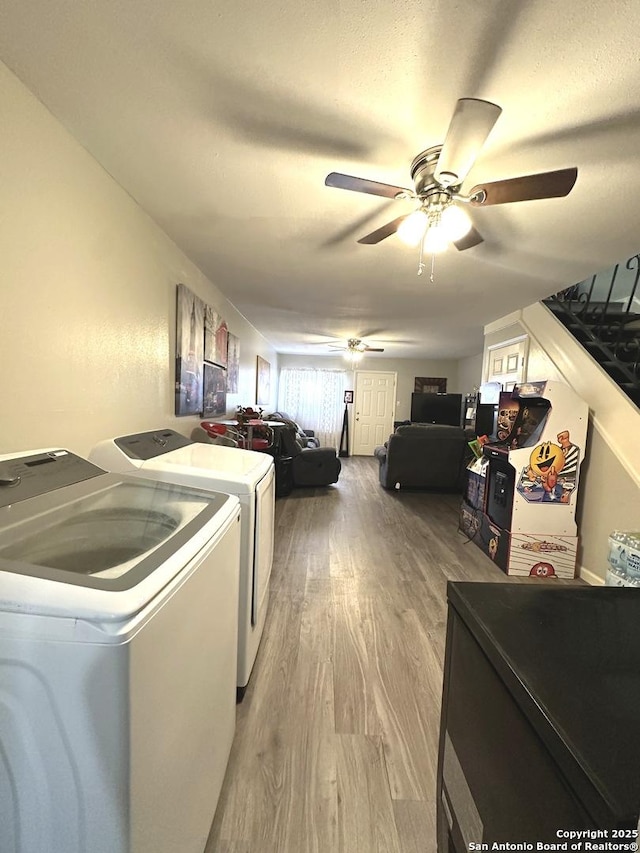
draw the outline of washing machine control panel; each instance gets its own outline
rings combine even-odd
[[[194,443],[189,439],[171,429],[164,429],[125,436],[114,439],[114,443],[131,459],[148,460],[180,448]]]
[[[6,459],[0,461],[0,508],[70,485],[104,474],[104,470],[65,449],[60,449]]]

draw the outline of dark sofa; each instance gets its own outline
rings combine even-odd
[[[468,443],[475,436],[458,427],[433,424],[413,424],[398,427],[385,444],[375,449],[374,454],[379,461],[380,484],[387,489],[428,489],[446,491],[462,491],[464,487],[466,466],[472,455]]]

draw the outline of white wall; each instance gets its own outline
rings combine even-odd
[[[475,355],[466,358],[458,360],[458,386],[461,393],[466,394],[471,393],[479,387],[482,381],[483,353],[481,352]]]
[[[11,73],[0,62],[0,109],[3,129],[0,138],[0,251],[3,273],[0,289],[0,338],[3,399],[0,414],[0,453],[62,445],[85,455],[98,439],[161,426],[171,426],[188,435],[199,418],[174,418],[174,355],[176,284],[181,281],[225,316],[230,331],[241,339],[240,394],[228,397],[228,410],[255,402],[256,356],[260,355],[272,364],[274,406],[277,369],[276,352],[217,289]]]
[[[590,406],[590,426],[585,460],[582,466],[576,517],[579,534],[578,562],[581,576],[593,583],[603,582],[607,569],[607,537],[613,529],[636,530],[640,527],[640,455],[630,437],[640,434],[640,413],[564,328],[542,305],[534,305],[520,311],[520,322],[513,323],[511,315],[500,330],[500,320],[488,327],[485,339],[485,348],[525,333],[529,335],[527,378],[531,380],[555,379],[567,382]]]
[[[364,357],[360,365],[363,370],[372,371],[392,371],[397,373],[397,396],[395,420],[408,420],[410,416],[411,394],[414,390],[414,377],[437,377],[447,378],[447,391],[453,393],[466,393],[472,391],[474,386],[478,384],[481,370],[481,354],[465,361],[465,383],[470,383],[469,373],[474,376],[477,370],[477,375],[472,384],[461,384],[459,374],[459,361],[454,359],[440,360],[427,360],[387,358],[379,354]],[[280,354],[279,359],[279,367],[312,367],[320,369],[345,369],[346,363],[343,357],[319,356],[301,356]],[[473,365],[466,365],[466,362],[473,362]]]

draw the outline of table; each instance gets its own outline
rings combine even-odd
[[[242,435],[244,427],[246,430],[246,449],[254,449],[253,444],[254,440],[253,435],[254,430],[258,427],[266,427],[273,429],[287,425],[280,421],[269,421],[257,419],[251,419],[241,424],[237,420],[220,420],[215,422],[227,426],[232,427]]]

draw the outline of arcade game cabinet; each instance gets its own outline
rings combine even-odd
[[[513,391],[500,393],[495,436],[483,448],[483,458],[469,474],[469,488],[461,509],[460,528],[508,574],[546,578],[551,577],[574,578],[578,542],[575,515],[580,465],[584,457],[588,419],[588,406],[568,386],[556,381],[521,383]],[[477,484],[479,475],[484,481],[480,489]]]

